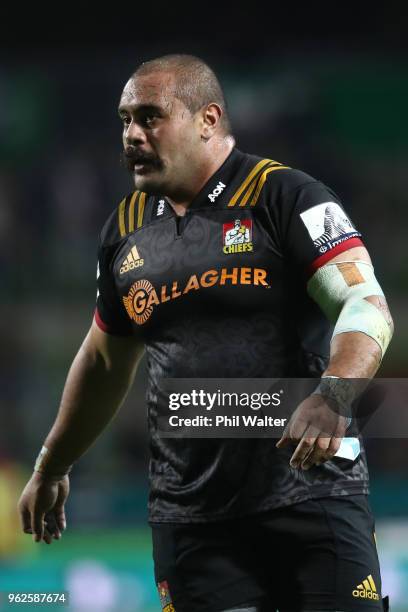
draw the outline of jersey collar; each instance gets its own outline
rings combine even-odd
[[[205,207],[207,208],[216,207],[217,203],[222,201],[222,193],[229,185],[234,178],[245,156],[245,155],[235,147],[220,167],[210,178],[193,200],[187,210],[192,210]],[[226,186],[224,187],[218,184],[221,183]]]
[[[229,185],[234,178],[241,164],[245,158],[245,154],[234,147],[229,155],[219,168],[209,179],[192,201],[186,212],[203,208],[217,208],[217,203],[222,201],[222,193]],[[165,196],[160,196],[155,199],[152,212],[152,218],[155,219],[166,217],[170,215],[175,215],[173,208],[167,200]]]

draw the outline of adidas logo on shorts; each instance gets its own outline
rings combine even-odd
[[[121,275],[129,271],[139,267],[143,266],[144,262],[144,259],[140,258],[137,248],[134,245],[123,262],[120,271]]]
[[[372,575],[368,575],[366,579],[362,581],[362,583],[357,586],[352,592],[353,597],[371,600],[378,601],[380,598],[377,592],[376,586],[372,577]]]

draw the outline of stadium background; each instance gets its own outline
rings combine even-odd
[[[97,236],[107,215],[131,187],[130,178],[119,162],[121,143],[116,107],[123,84],[138,62],[168,52],[188,52],[200,55],[214,67],[225,87],[237,145],[243,150],[271,157],[323,180],[339,194],[360,230],[372,255],[379,280],[385,289],[397,330],[380,375],[400,378],[406,374],[408,330],[407,190],[408,124],[406,119],[408,80],[404,17],[372,6],[369,14],[355,6],[352,14],[311,16],[305,6],[292,15],[275,6],[272,16],[237,8],[233,16],[218,11],[192,19],[186,10],[165,5],[150,14],[99,14],[94,24],[82,16],[61,19],[57,28],[29,29],[17,39],[9,29],[1,43],[0,82],[0,269],[1,277],[0,336],[0,590],[69,590],[74,611],[154,612],[159,606],[152,575],[150,536],[146,527],[147,461],[143,365],[133,390],[114,423],[73,470],[71,495],[67,505],[68,530],[59,544],[34,546],[29,537],[20,534],[15,505],[36,455],[52,421],[68,367],[90,323],[94,305]],[[408,611],[408,446],[405,439],[368,442],[372,487],[371,503],[376,515],[385,591],[391,594],[394,612]],[[25,14],[26,27],[31,15]]]

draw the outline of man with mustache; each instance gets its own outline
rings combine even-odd
[[[363,448],[348,462],[338,453],[349,423],[346,412],[355,396],[346,379],[373,377],[378,368],[392,334],[392,322],[368,254],[354,225],[338,222],[347,217],[335,192],[306,174],[275,161],[240,152],[235,146],[222,89],[213,71],[198,57],[171,54],[142,64],[126,83],[119,103],[125,161],[136,187],[116,208],[102,230],[99,251],[97,308],[92,326],[70,369],[55,423],[47,437],[19,504],[23,529],[37,541],[59,539],[65,527],[64,505],[69,491],[69,470],[113,418],[131,385],[144,350],[147,354],[149,380],[147,397],[151,446],[149,516],[153,537],[154,571],[163,611],[170,612],[290,612],[382,610],[381,579],[375,543],[373,518],[367,501],[368,475]],[[165,378],[280,378],[297,376],[321,376],[318,388],[297,407],[276,446],[271,439],[161,438],[158,428]],[[241,225],[251,237],[252,250],[224,249],[231,224]],[[196,279],[205,272],[217,278],[217,283],[200,283]],[[331,410],[332,401],[342,410]],[[329,208],[331,224],[324,217]]]

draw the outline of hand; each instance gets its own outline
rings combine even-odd
[[[59,540],[66,527],[66,522],[64,505],[69,493],[69,479],[68,475],[58,479],[38,472],[34,472],[24,489],[18,503],[18,509],[23,531],[32,534],[34,542],[39,542],[43,540],[48,544],[52,543],[52,538]]]
[[[318,394],[313,394],[302,401],[293,414],[276,446],[281,449],[291,443],[298,443],[290,461],[291,467],[307,470],[314,465],[318,465],[332,458],[338,450],[347,428],[347,419],[330,408],[324,397]]]

